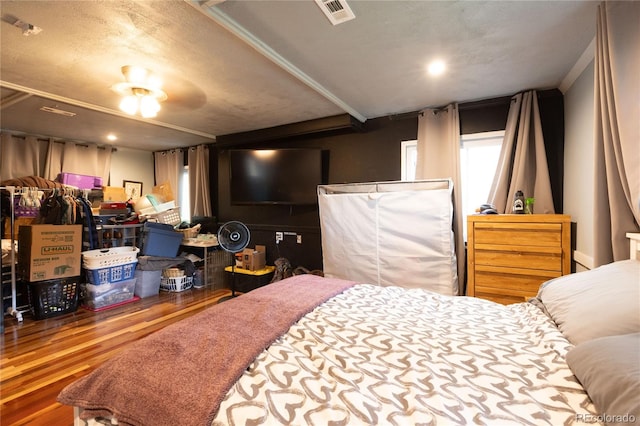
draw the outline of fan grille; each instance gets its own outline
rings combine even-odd
[[[234,253],[240,252],[246,248],[250,240],[250,231],[242,222],[236,221],[232,221],[226,223],[221,226],[218,232],[218,236],[217,236],[219,245],[226,251]]]

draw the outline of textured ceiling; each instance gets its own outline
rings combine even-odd
[[[361,120],[412,111],[456,101],[470,101],[512,94],[525,89],[558,87],[595,36],[596,2],[572,1],[349,1],[356,19],[333,27],[313,0],[287,1],[226,1],[210,7],[195,1],[2,1],[0,81],[2,85],[1,124],[3,130],[150,150],[159,150],[214,141],[219,136],[347,113]],[[162,77],[168,97],[154,120],[133,119],[118,110],[119,98],[109,87],[123,78],[119,68],[130,64],[146,66]],[[426,63],[437,56],[448,62],[448,74],[436,79],[426,77]],[[43,29],[39,34],[26,36],[13,24],[17,18]],[[39,111],[40,106],[56,107],[78,114],[70,118]],[[110,132],[117,133],[119,140],[108,143],[104,137]]]

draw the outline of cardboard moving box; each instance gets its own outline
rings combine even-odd
[[[18,273],[25,280],[31,282],[68,277],[79,276],[81,272],[82,225],[50,225],[38,224],[36,225],[20,226],[18,238]]]
[[[262,245],[256,245],[255,249],[247,248],[243,249],[242,264],[242,268],[253,271],[259,270],[264,268],[266,264],[266,246]]]

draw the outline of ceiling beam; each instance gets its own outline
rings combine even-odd
[[[367,120],[365,116],[356,110],[297,67],[269,46],[215,6],[209,6],[210,2],[199,0],[185,0],[195,8],[226,29],[274,63],[306,85],[339,107],[344,111],[363,123]]]
[[[21,102],[29,98],[34,95],[28,93],[20,92],[16,92],[5,98],[0,101],[0,110]]]
[[[289,138],[310,135],[318,135],[325,132],[348,131],[357,131],[362,130],[363,124],[355,119],[346,113],[339,115],[310,120],[262,129],[250,131],[218,136],[216,142],[216,147],[226,147],[251,144],[261,142],[289,139]]]

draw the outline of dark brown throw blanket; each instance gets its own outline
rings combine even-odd
[[[180,322],[169,326],[136,342],[124,351],[106,362],[91,373],[65,388],[57,397],[60,403],[84,408],[82,418],[114,416],[121,425],[203,425],[210,424],[227,392],[259,354],[303,316],[325,301],[352,286],[353,282],[310,275],[299,275],[263,287],[213,307]]]

